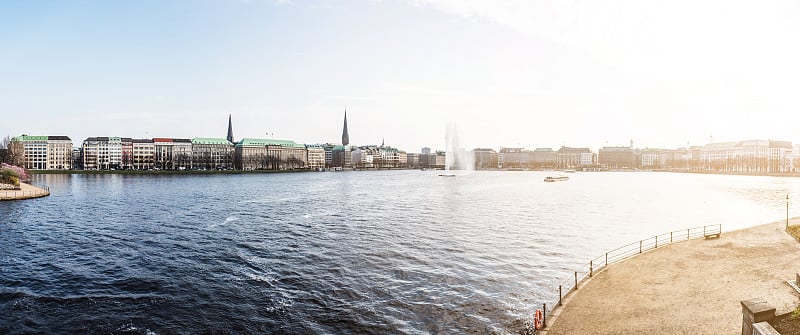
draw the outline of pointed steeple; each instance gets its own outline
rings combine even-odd
[[[382,147],[386,146],[385,145],[385,138],[382,138],[381,148]]]
[[[346,109],[345,108],[344,121],[342,137],[342,145],[345,146],[349,145],[349,137],[347,121]]]
[[[229,119],[227,135],[227,139],[228,141],[233,143],[234,141],[234,137],[232,127],[232,123],[231,116],[229,113]]]

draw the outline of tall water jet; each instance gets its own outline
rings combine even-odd
[[[445,170],[449,171],[451,170],[474,171],[474,156],[472,152],[461,147],[459,139],[460,135],[460,130],[454,122],[447,125],[446,136],[446,147]]]

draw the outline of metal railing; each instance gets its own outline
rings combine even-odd
[[[558,286],[558,298],[550,304],[544,303],[542,306],[544,316],[543,327],[547,326],[547,315],[563,304],[563,299],[574,291],[578,289],[581,282],[591,277],[597,272],[604,269],[609,265],[632,257],[654,249],[678,242],[696,238],[714,236],[720,236],[721,232],[721,224],[715,224],[674,231],[644,239],[636,242],[631,243],[609,251],[591,260],[587,263],[581,266],[581,270],[576,271],[562,282],[563,284]]]
[[[46,196],[50,195],[50,191],[49,186],[43,185],[32,185],[38,188],[34,190],[12,190],[6,189],[0,190],[0,200],[5,200],[24,199],[40,197]]]

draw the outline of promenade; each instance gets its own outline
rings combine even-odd
[[[0,190],[0,201],[9,200],[17,200],[37,198],[51,195],[50,194],[50,190],[44,189],[24,183],[20,183],[21,190]]]
[[[797,293],[785,281],[795,279],[795,273],[800,271],[800,244],[784,231],[785,220],[733,232],[725,232],[717,239],[696,239],[672,244],[610,266],[583,284],[564,301],[564,307],[556,310],[548,318],[548,328],[538,333],[547,335],[566,334],[741,334],[742,315],[740,301],[755,298],[763,299],[776,308],[778,314],[789,312],[800,304]],[[800,224],[800,218],[794,218],[789,224]]]

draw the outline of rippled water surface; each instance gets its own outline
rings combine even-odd
[[[544,172],[478,172],[454,178],[438,177],[436,171],[357,172],[186,176],[36,175],[34,182],[51,186],[52,196],[28,201],[0,202],[0,333],[125,333],[129,334],[266,333],[312,334],[373,333],[521,333],[535,308],[558,294],[553,288],[578,265],[617,246],[671,230],[721,223],[727,231],[778,220],[785,216],[785,195],[800,192],[800,179],[656,173],[576,173],[567,182],[543,183]]]

